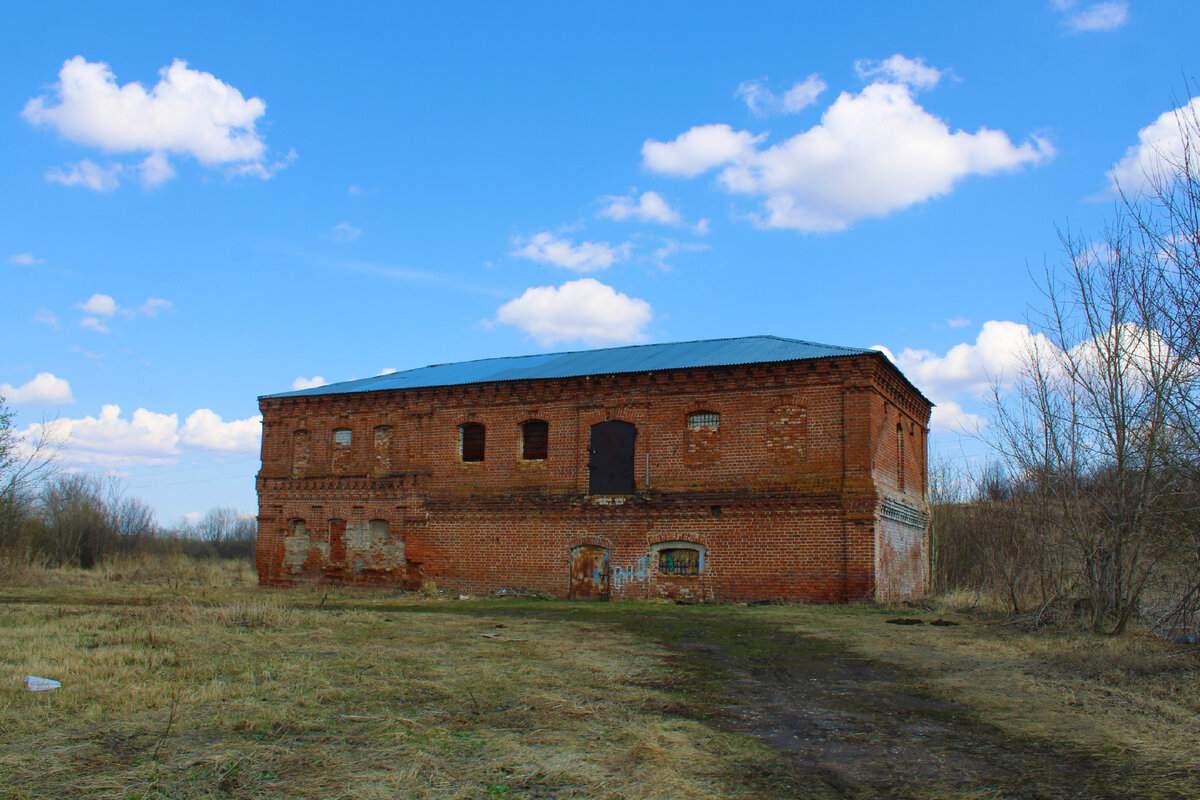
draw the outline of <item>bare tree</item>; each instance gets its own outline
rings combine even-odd
[[[14,414],[0,395],[0,548],[13,546],[18,543],[22,526],[30,516],[37,487],[54,473],[57,446],[46,423],[40,426],[34,441],[24,441],[13,425]]]
[[[1184,156],[1163,157],[1160,170],[1147,176],[1148,192],[1125,193],[1100,241],[1089,241],[1068,231],[1061,234],[1064,259],[1059,269],[1047,269],[1043,283],[1046,311],[1033,323],[1039,334],[1025,354],[1022,372],[1012,393],[994,393],[993,442],[1012,472],[1022,476],[1037,499],[1039,522],[1062,550],[1069,568],[1066,584],[1080,595],[1077,605],[1093,629],[1119,633],[1143,608],[1147,593],[1161,595],[1170,575],[1196,574],[1198,514],[1192,499],[1200,476],[1200,264],[1200,175],[1192,147],[1200,141],[1200,123],[1191,103],[1177,115]]]

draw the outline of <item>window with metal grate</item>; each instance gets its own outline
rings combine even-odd
[[[690,429],[707,428],[717,428],[720,424],[720,416],[718,412],[708,411],[699,411],[688,414],[687,419],[687,426]]]

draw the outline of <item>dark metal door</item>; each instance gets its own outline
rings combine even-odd
[[[609,600],[609,549],[594,545],[581,545],[571,549],[570,570],[570,587],[569,598],[573,600]]]
[[[630,423],[616,420],[598,423],[591,426],[588,467],[590,471],[589,494],[635,494],[634,449],[636,434],[636,426]]]

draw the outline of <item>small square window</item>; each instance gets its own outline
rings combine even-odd
[[[333,433],[333,440],[335,445],[341,447],[349,447],[352,442],[352,433],[350,429],[336,429]]]

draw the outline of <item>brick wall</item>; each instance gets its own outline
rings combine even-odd
[[[261,400],[263,427],[258,570],[262,583],[320,580],[415,584],[429,578],[448,590],[473,594],[520,588],[569,594],[571,549],[590,544],[607,549],[610,597],[663,595],[718,599],[844,600],[919,595],[927,584],[928,535],[920,529],[897,547],[880,510],[885,500],[919,519],[925,512],[925,443],[930,406],[881,356],[865,355],[783,363]],[[612,497],[588,495],[590,426],[608,419],[635,424],[634,495]],[[660,575],[655,546],[666,542],[691,543],[704,553],[699,575]],[[521,424],[533,418],[548,422],[547,458],[522,459]],[[486,426],[483,461],[461,459],[461,426],[470,422]],[[688,425],[688,416],[698,412],[719,413],[719,424]]]

